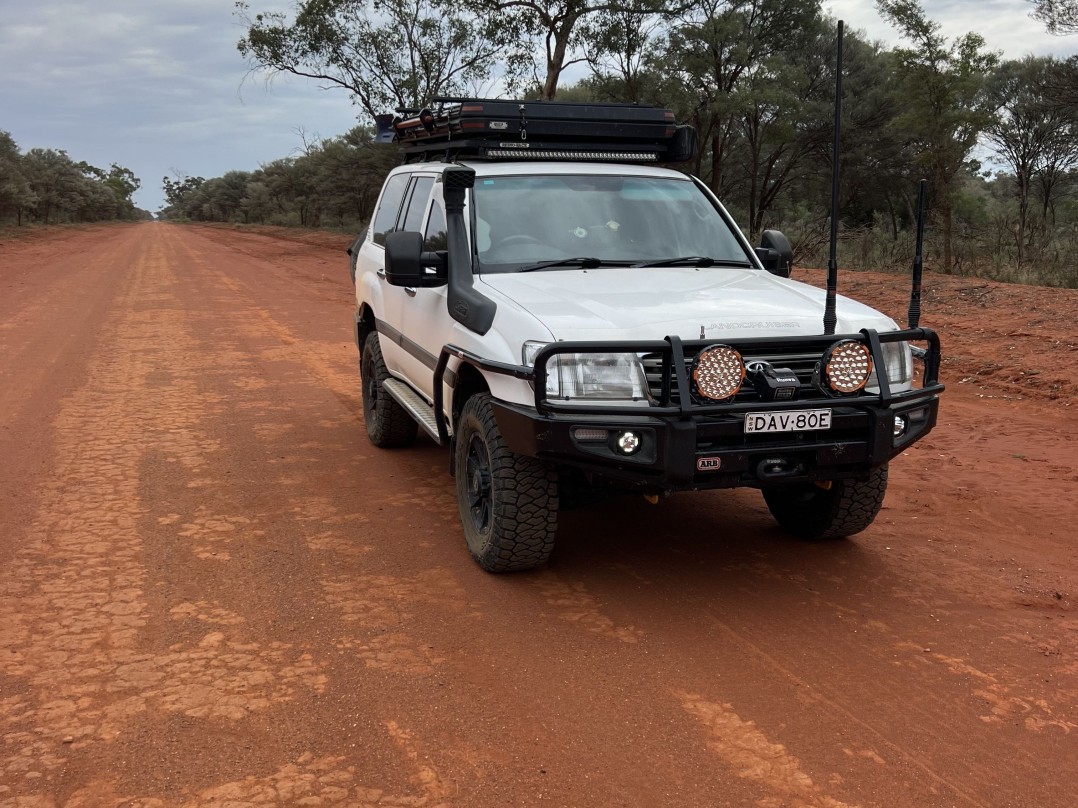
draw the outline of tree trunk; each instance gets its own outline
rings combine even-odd
[[[722,179],[722,165],[723,139],[717,135],[712,137],[711,147],[712,155],[712,163],[709,186],[715,195],[721,197],[720,191]]]
[[[942,195],[941,200],[943,255],[943,272],[948,275],[953,273],[953,247],[952,243],[953,231],[953,208],[948,189],[946,193]]]
[[[576,20],[576,17],[567,17],[563,22],[561,28],[551,32],[554,38],[554,49],[552,53],[548,52],[547,67],[547,73],[542,90],[541,99],[545,101],[553,101],[556,95],[561,73],[563,69],[569,39]]]

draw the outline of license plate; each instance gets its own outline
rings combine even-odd
[[[798,410],[752,413],[746,414],[744,433],[765,433],[821,430],[830,429],[832,411],[828,409]]]

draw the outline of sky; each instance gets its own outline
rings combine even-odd
[[[253,75],[235,47],[245,30],[234,14],[233,0],[0,0],[0,125],[25,151],[34,147],[64,149],[75,160],[106,168],[114,162],[131,169],[143,182],[134,199],[137,206],[153,211],[163,206],[162,176],[219,176],[229,170],[254,170],[261,164],[296,153],[304,138],[328,138],[344,133],[359,121],[345,90],[322,90],[313,82],[283,75],[268,83],[264,75]],[[1028,54],[1067,56],[1078,52],[1078,37],[1053,37],[1028,16],[1032,7],[1026,0],[921,0],[929,18],[940,22],[944,35],[954,38],[974,29],[1007,58],[1019,58]],[[898,40],[893,30],[881,20],[870,0],[823,0],[824,9],[869,37],[893,46]],[[286,0],[249,0],[252,12],[286,10],[293,5]]]

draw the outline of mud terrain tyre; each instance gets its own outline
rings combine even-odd
[[[886,464],[871,471],[867,478],[834,481],[828,490],[811,483],[763,489],[764,499],[771,513],[783,529],[800,538],[810,540],[840,539],[859,533],[871,524],[882,506],[887,486],[888,468]]]
[[[364,419],[368,435],[372,443],[378,448],[394,448],[407,446],[414,442],[418,431],[418,423],[383,389],[383,382],[391,377],[385,365],[381,352],[377,332],[372,331],[364,342],[361,363],[361,378]]]
[[[488,394],[478,394],[469,399],[464,406],[456,426],[455,451],[456,486],[459,509],[467,543],[472,556],[484,570],[495,573],[529,570],[545,563],[553,550],[558,510],[557,472],[538,460],[513,453],[506,446],[499,432]]]

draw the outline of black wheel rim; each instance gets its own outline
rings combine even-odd
[[[478,435],[473,435],[469,442],[466,463],[466,489],[469,513],[473,524],[477,532],[484,533],[489,530],[492,513],[492,492],[490,459],[486,446]]]

